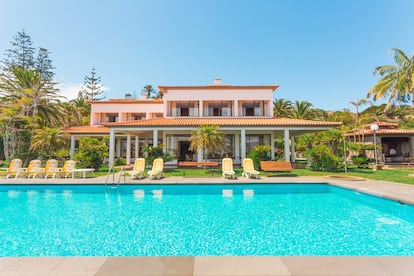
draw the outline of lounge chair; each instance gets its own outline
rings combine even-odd
[[[36,159],[29,161],[29,164],[27,168],[22,168],[19,174],[19,176],[25,176],[29,178],[31,177],[34,178],[40,173],[42,172],[41,164],[41,160],[37,159]]]
[[[58,174],[61,178],[64,175],[66,179],[69,175],[72,175],[74,168],[75,170],[76,162],[73,160],[67,160],[66,162],[65,160],[64,166],[62,168],[58,168],[57,176]]]
[[[22,167],[22,160],[20,159],[12,159],[10,163],[8,168],[4,170],[4,168],[2,173],[6,175],[6,178],[8,178],[13,175],[14,175],[16,179],[19,175],[20,175]]]
[[[49,159],[46,164],[44,169],[42,170],[41,174],[44,175],[45,180],[47,178],[49,177],[47,176],[51,176],[53,179],[58,174],[59,170],[58,165],[58,161],[54,159]]]
[[[134,163],[134,166],[130,174],[131,179],[135,179],[136,178],[140,179],[144,177],[145,163],[145,158],[137,158]]]
[[[252,159],[250,158],[244,158],[243,161],[243,171],[242,176],[246,176],[244,177],[249,178],[253,177],[257,179],[258,177],[259,179],[259,173],[258,171],[254,169],[254,164]]]
[[[163,167],[163,159],[159,158],[160,159],[155,159],[153,162],[152,168],[148,173],[149,177],[152,179],[156,177],[159,179],[162,177]]]
[[[233,180],[235,177],[235,173],[233,169],[233,162],[231,158],[223,158],[222,161],[222,173],[223,177],[230,176]]]

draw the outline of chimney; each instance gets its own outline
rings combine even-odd
[[[221,85],[221,78],[215,78],[214,81],[214,85]]]

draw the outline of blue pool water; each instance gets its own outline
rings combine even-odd
[[[414,255],[414,207],[322,184],[294,184],[256,185],[141,185],[121,186],[120,193],[111,190],[106,194],[104,186],[20,186],[0,185],[0,256],[133,256],[232,255],[236,256],[258,255]],[[223,196],[223,189],[227,190],[232,191],[233,196]]]

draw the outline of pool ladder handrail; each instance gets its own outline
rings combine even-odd
[[[106,190],[109,188],[115,189],[116,188],[119,192],[119,186],[121,181],[122,175],[123,177],[123,184],[127,183],[126,182],[126,172],[125,167],[122,167],[119,173],[119,176],[117,182],[115,182],[115,174],[117,173],[115,167],[113,167],[113,166],[109,168],[106,178],[105,185]],[[110,177],[111,174],[112,176],[112,183],[109,183]]]

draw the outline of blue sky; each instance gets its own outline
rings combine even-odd
[[[64,95],[71,99],[75,97],[84,77],[94,65],[106,88],[106,98],[121,98],[127,93],[139,92],[146,85],[203,85],[212,83],[214,78],[221,77],[224,84],[251,85],[279,84],[280,88],[274,93],[275,98],[310,101],[315,107],[330,110],[353,109],[349,102],[365,98],[368,89],[379,79],[371,73],[376,66],[394,63],[388,51],[392,48],[400,48],[411,56],[414,50],[414,1],[410,0],[295,0],[236,0],[181,0],[171,1],[97,0],[89,1],[75,0],[67,1],[45,0],[0,0],[0,50],[3,58],[13,36],[24,28],[36,45],[49,49],[55,66],[56,77]]]

